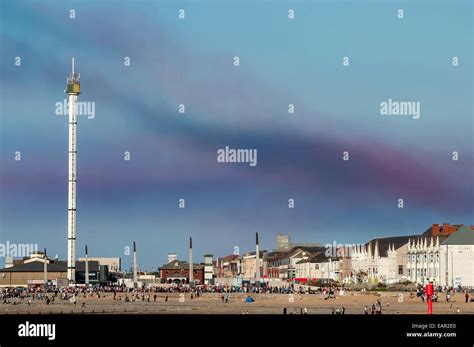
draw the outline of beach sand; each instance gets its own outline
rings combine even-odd
[[[55,302],[48,305],[43,301],[33,300],[30,307],[27,301],[18,300],[16,305],[10,304],[0,304],[0,314],[48,314],[52,313],[75,314],[90,313],[99,314],[103,313],[126,314],[282,314],[285,307],[288,314],[300,313],[302,308],[306,308],[308,314],[331,314],[333,309],[340,309],[345,308],[345,314],[363,314],[365,305],[370,308],[380,298],[382,306],[382,314],[422,314],[427,313],[427,302],[423,302],[420,298],[409,298],[409,293],[391,292],[347,292],[325,301],[325,295],[319,294],[294,294],[292,303],[288,294],[249,294],[256,300],[252,302],[243,302],[248,294],[236,293],[229,294],[229,302],[223,304],[220,293],[203,293],[201,297],[190,300],[190,293],[184,293],[184,302],[180,302],[178,293],[171,293],[167,302],[165,302],[166,293],[157,293],[157,300],[153,303],[153,292],[149,302],[140,300],[136,302],[124,302],[125,293],[116,294],[122,297],[122,301],[113,300],[113,294],[107,293],[99,298],[78,296],[76,305],[66,300],[55,299]],[[452,296],[451,302],[446,302],[444,294],[440,295],[440,302],[433,302],[433,314],[457,314],[457,308],[461,314],[474,314],[474,302],[465,304],[464,295],[460,293]],[[398,302],[398,294],[403,294],[403,303]],[[81,307],[84,302],[86,307]]]

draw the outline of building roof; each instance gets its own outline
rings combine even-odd
[[[281,247],[278,247],[274,250],[277,251],[284,251],[293,250],[297,248],[307,248],[322,247],[323,245],[319,243],[294,243],[290,242]]]
[[[298,250],[302,250],[309,253],[316,253],[320,251],[325,249],[325,247],[320,245],[310,245],[312,246],[304,245],[300,245],[292,247],[291,252],[292,253],[293,253]]]
[[[184,261],[174,260],[173,261],[160,267],[159,270],[171,270],[184,269],[188,270],[189,268],[189,263]],[[193,270],[202,269],[203,269],[203,265],[199,264],[193,263]]]
[[[450,224],[446,223],[442,225],[435,224],[426,229],[421,235],[402,236],[379,238],[372,239],[372,255],[375,251],[375,244],[378,239],[379,243],[379,256],[387,256],[388,246],[394,244],[395,246],[395,250],[407,244],[409,240],[414,240],[427,238],[434,237],[438,237],[441,244],[444,244],[443,240],[444,241],[457,233],[456,230],[458,231],[464,226],[461,224]],[[434,225],[440,229],[438,231],[434,231]],[[367,247],[369,243],[368,241],[365,245]],[[465,229],[470,229],[466,225]]]
[[[474,245],[474,230],[467,226],[462,226],[454,233],[448,237],[445,241],[440,244],[444,245]]]
[[[412,235],[408,236],[400,236],[380,238],[376,238],[371,240],[364,245],[367,247],[371,241],[371,251],[373,255],[375,253],[375,249],[376,241],[378,241],[379,247],[379,256],[383,257],[387,256],[387,252],[389,248],[392,244],[395,246],[395,250],[407,244],[410,239],[417,239],[421,235]]]
[[[463,226],[463,224],[453,224],[445,223],[441,225],[439,224],[434,224],[427,229],[421,236],[444,236],[445,238],[449,236]],[[436,230],[434,230],[435,228],[436,226]]]
[[[322,246],[305,246],[301,247],[296,247],[292,248],[291,252],[290,252],[289,256],[293,257],[298,251],[302,251],[309,254],[310,255],[315,254],[319,252],[324,251],[326,248]]]
[[[244,254],[243,253],[243,257],[248,257],[255,256],[256,254],[255,250],[254,252],[248,252]],[[259,253],[259,257],[262,258],[263,258],[264,254],[267,254],[268,256],[268,252],[265,250],[260,250]]]
[[[323,247],[323,245],[319,243],[292,243],[291,242],[290,247],[295,248],[318,248]]]
[[[306,263],[306,262],[313,263],[321,263],[328,262],[329,260],[333,261],[341,259],[341,257],[330,257],[326,256],[325,251],[319,251],[315,253],[308,258],[307,259],[303,259],[297,262],[297,264]]]
[[[38,260],[30,262],[19,264],[8,268],[0,269],[0,272],[44,272],[44,265],[43,261]],[[47,264],[47,272],[67,272],[67,261],[52,261]],[[99,263],[96,261],[89,261],[89,272],[99,272]],[[81,272],[85,272],[85,262],[80,261],[76,261],[76,271]]]
[[[218,261],[223,263],[227,262],[231,262],[239,259],[240,256],[235,254],[231,254],[221,258],[217,258]]]
[[[32,262],[24,263],[12,266],[8,268],[0,269],[0,272],[44,272],[44,263],[41,261],[34,261]],[[62,266],[61,264],[53,263],[47,263],[47,272],[67,272],[67,267]]]
[[[288,250],[277,250],[268,253],[268,259],[281,259],[288,258],[290,254],[290,251]]]

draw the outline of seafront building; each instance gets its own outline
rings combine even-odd
[[[460,286],[474,287],[474,226],[456,225],[445,224],[441,227],[437,224],[433,224],[431,235],[423,235],[416,239],[410,240],[408,247],[408,275],[410,281],[423,284],[430,281],[438,285],[455,287]]]
[[[188,284],[191,277],[194,284],[251,285],[255,282],[258,273],[261,285],[287,285],[293,283],[326,283],[351,284],[388,285],[407,282],[425,284],[429,281],[441,286],[461,287],[474,287],[474,226],[444,223],[432,225],[420,234],[375,238],[369,240],[364,244],[350,246],[342,252],[315,244],[292,244],[289,235],[277,234],[277,246],[273,251],[259,250],[259,258],[254,251],[242,255],[236,254],[215,258],[210,254],[204,254],[204,263],[193,263],[191,267],[189,262],[178,260],[176,253],[168,253],[168,263],[158,268],[159,277],[140,271],[140,283],[145,286],[164,284]],[[35,286],[44,284],[46,277],[49,284],[58,285],[67,282],[67,261],[47,258],[42,252],[36,252],[21,259],[13,259],[9,256],[4,269],[0,269],[0,286],[6,287],[17,286]],[[88,257],[89,284],[129,283],[129,274],[121,272],[121,258]],[[78,284],[85,283],[85,259],[79,257],[76,267],[75,282]],[[190,268],[194,273],[190,277]]]
[[[48,285],[61,286],[61,284],[68,285],[67,268],[67,261],[54,259],[45,256],[43,252],[36,252],[27,257],[16,260],[6,268],[0,269],[0,287],[35,287],[44,285],[46,276]],[[109,280],[109,273],[107,265],[101,265],[97,260],[90,260],[88,263],[89,284],[108,284]],[[86,276],[86,267],[84,261],[76,261],[75,283],[84,285]]]

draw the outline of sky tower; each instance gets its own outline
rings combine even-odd
[[[80,75],[74,71],[74,58],[72,58],[72,71],[67,80],[66,92],[68,96],[69,118],[69,137],[68,172],[68,237],[67,274],[69,283],[75,283],[75,257],[76,235],[76,166],[77,144],[76,130],[77,124],[77,99],[80,92]]]

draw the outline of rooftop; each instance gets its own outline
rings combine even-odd
[[[168,270],[185,269],[189,269],[189,262],[177,260],[173,260],[173,261],[160,267],[159,266],[159,270],[163,269],[164,270]],[[202,269],[203,267],[203,265],[195,263],[193,263],[193,270]]]
[[[44,262],[39,260],[35,260],[27,263],[18,264],[8,268],[0,269],[0,272],[44,272]],[[67,272],[67,261],[52,261],[47,264],[47,272]],[[99,272],[99,263],[96,261],[89,261],[89,272]],[[76,261],[76,271],[81,272],[85,272],[85,262],[80,261]]]
[[[421,236],[419,235],[411,235],[407,236],[399,236],[379,238],[375,238],[366,243],[365,246],[367,247],[371,241],[371,251],[373,255],[375,253],[375,249],[376,241],[378,241],[379,247],[379,255],[383,257],[387,256],[387,252],[389,248],[389,245],[394,245],[396,250],[408,243],[409,239],[415,239]]]
[[[467,226],[462,226],[454,233],[449,236],[445,241],[440,244],[444,245],[474,245],[474,230],[471,228]]]

